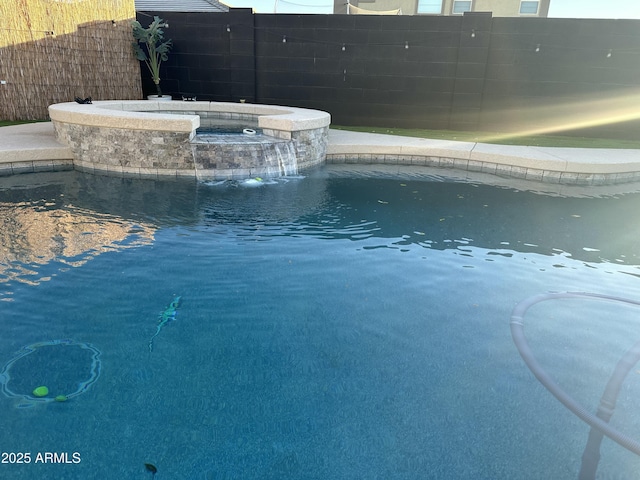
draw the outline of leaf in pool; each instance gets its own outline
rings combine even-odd
[[[148,463],[143,464],[145,465],[146,470],[150,472],[155,476],[156,472],[157,474],[157,469],[155,465]]]

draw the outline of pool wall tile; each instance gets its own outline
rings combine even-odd
[[[511,172],[510,176],[515,177],[513,178],[526,179],[527,177],[527,173],[528,169],[525,167],[516,166],[512,166],[511,168]]]
[[[33,164],[33,168],[34,172],[41,172],[54,171],[54,167],[52,162],[50,161],[34,161]]]
[[[468,162],[468,166],[467,170],[470,171],[483,172],[484,162],[475,160],[469,160]]]
[[[439,167],[440,165],[440,158],[435,156],[427,156],[425,165],[430,166],[434,166]]]
[[[140,168],[138,169],[140,177],[151,178],[158,178],[158,173],[157,169],[151,168]]]
[[[578,180],[578,175],[577,173],[569,172],[562,172],[561,177],[562,183],[567,184],[576,184]]]
[[[527,169],[526,175],[525,179],[535,181],[542,182],[543,180],[543,176],[544,172],[543,170],[530,168],[531,169]]]
[[[57,159],[53,160],[31,160],[25,161],[0,163],[0,177],[25,173],[52,172],[59,172],[73,170],[74,168],[74,162],[70,159]]]
[[[13,175],[13,170],[11,164],[0,164],[0,176],[8,176]]]
[[[468,166],[469,160],[467,159],[463,159],[455,158],[453,164],[454,168],[462,170],[468,170]]]
[[[178,170],[174,170],[171,176],[175,175],[176,177],[195,178],[196,176],[196,171],[194,170],[176,169]]]
[[[624,173],[619,173],[615,174],[615,179],[617,183],[625,183],[632,182],[640,180],[640,178],[637,173],[633,172],[622,172]]]
[[[545,171],[547,170],[543,171],[543,182],[554,183],[560,183],[562,175],[562,172],[554,171]]]
[[[234,170],[228,169],[217,169],[211,171],[211,175],[213,179],[220,180],[233,179],[234,177]]]
[[[512,176],[512,168],[514,168],[510,165],[504,165],[498,164],[494,173],[501,176],[510,177]]]
[[[615,181],[618,183],[626,183],[632,181],[633,181],[633,174],[625,172],[621,173],[616,173],[615,176]]]
[[[446,168],[454,168],[454,166],[455,162],[453,158],[440,158],[438,164],[439,167]]]
[[[260,174],[261,170],[249,169],[234,169],[232,172],[233,178],[241,178],[256,177],[260,177],[261,173]]]
[[[131,177],[139,177],[140,175],[140,169],[137,167],[122,167],[122,173],[124,176]]]
[[[579,185],[589,185],[593,184],[593,175],[595,174],[589,173],[578,173],[577,176],[576,183]]]
[[[116,176],[123,176],[124,174],[123,167],[120,165],[106,165],[105,171],[109,174]]]
[[[592,184],[595,185],[605,185],[609,183],[608,176],[604,174],[593,174],[592,180]]]
[[[74,161],[74,168],[78,170],[91,173],[95,172],[95,167],[93,163],[92,162],[80,161]]]
[[[492,174],[496,174],[497,168],[497,164],[493,163],[485,162],[482,167],[482,172]]]
[[[33,162],[21,162],[19,163],[12,163],[11,166],[12,170],[14,174],[31,173],[35,172]]]
[[[74,166],[73,160],[53,160],[52,162],[54,170],[57,171],[64,171],[73,170]]]

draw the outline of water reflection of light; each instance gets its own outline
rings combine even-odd
[[[68,206],[63,209],[51,209],[48,204],[16,203],[0,203],[0,282],[18,281],[30,284],[36,284],[51,279],[48,275],[38,273],[38,268],[54,261],[64,266],[75,267],[82,265],[92,258],[105,252],[151,244],[154,239],[155,227],[145,223],[133,223],[115,216],[102,214],[84,209]]]

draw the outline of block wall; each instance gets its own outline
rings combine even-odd
[[[240,101],[314,108],[331,112],[333,124],[393,127],[570,133],[591,136],[637,138],[640,126],[637,106],[640,99],[640,20],[590,20],[534,18],[495,18],[483,12],[458,16],[406,16],[255,14],[246,9],[233,9],[228,13],[197,14],[161,13],[171,23],[166,35],[173,39],[175,47],[164,71],[163,90],[179,95],[197,95],[198,100]],[[152,84],[146,79],[145,90],[152,94]]]

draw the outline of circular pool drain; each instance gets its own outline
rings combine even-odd
[[[100,356],[101,352],[90,344],[78,342],[68,339],[62,339],[36,343],[23,347],[16,356],[5,365],[0,373],[0,382],[5,395],[12,398],[18,398],[28,402],[18,405],[22,407],[27,407],[39,402],[65,401],[83,393],[98,379],[101,369]]]

